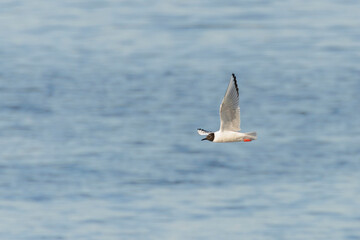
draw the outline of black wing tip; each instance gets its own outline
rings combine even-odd
[[[199,131],[202,131],[209,134],[210,133],[212,132],[201,128],[196,129]]]
[[[232,73],[232,76],[234,80],[235,86],[237,93],[238,97],[239,96],[239,92],[237,82],[236,77],[234,73]]]

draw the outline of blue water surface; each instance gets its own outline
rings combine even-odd
[[[1,0],[0,8],[0,239],[23,240],[104,239],[108,240],[127,239],[222,239],[319,240],[360,239],[360,31],[360,1],[323,0],[308,2],[291,0],[277,1],[234,1],[86,0],[43,1]],[[217,130],[219,126],[218,109],[232,72],[236,73],[239,82],[242,131],[258,131],[258,140],[248,143],[218,144],[200,141],[195,129]]]

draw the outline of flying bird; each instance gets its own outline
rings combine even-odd
[[[213,142],[249,142],[257,139],[257,132],[240,133],[240,117],[239,96],[239,92],[235,74],[232,74],[227,90],[220,106],[220,129],[215,132],[207,131],[200,128],[197,130],[200,135],[205,135],[207,136],[201,140],[207,140]]]

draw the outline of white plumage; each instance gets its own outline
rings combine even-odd
[[[256,132],[243,133],[239,132],[240,130],[240,117],[239,96],[239,92],[235,74],[232,74],[227,90],[220,106],[220,128],[218,131],[214,132],[207,131],[203,129],[198,128],[198,133],[201,135],[206,135],[207,137],[201,140],[208,140],[214,142],[234,142],[243,141],[248,142],[256,139],[257,137]]]

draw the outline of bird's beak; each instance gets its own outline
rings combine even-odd
[[[203,138],[201,141],[207,140],[207,138]]]

